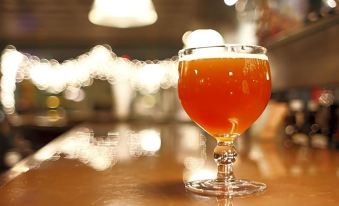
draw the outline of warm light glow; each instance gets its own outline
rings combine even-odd
[[[70,87],[67,88],[64,93],[64,97],[69,100],[71,100],[77,102],[83,101],[86,95],[83,89],[75,87],[70,86]]]
[[[202,169],[204,170],[200,170],[194,171],[187,176],[187,180],[185,181],[205,180],[206,179],[214,179],[216,176],[216,172],[212,170],[208,169]]]
[[[35,160],[44,161],[49,159],[53,157],[53,155],[55,155],[57,151],[57,149],[52,143],[51,145],[44,147],[36,152],[33,157],[34,157]]]
[[[188,48],[193,47],[207,46],[224,44],[224,40],[221,34],[218,32],[214,30],[210,29],[200,29],[193,31],[189,31],[184,34],[182,38],[184,45],[184,47]]]
[[[150,130],[146,130],[140,131],[141,144],[141,148],[146,151],[151,152],[155,152],[159,150],[161,146],[161,140],[159,132],[158,132],[155,130],[148,129]]]
[[[162,67],[158,64],[145,64],[144,66],[137,71],[137,82],[138,86],[143,93],[156,93],[159,88],[162,80],[165,74],[165,73]]]
[[[2,55],[1,60],[1,70],[2,74],[1,83],[1,92],[0,99],[6,113],[14,113],[14,111],[15,103],[14,92],[16,88],[16,84],[17,74],[20,69],[21,64],[24,60],[25,59],[24,55],[17,51],[14,47],[10,46],[9,47],[5,49]]]
[[[26,161],[22,161],[14,165],[14,167],[10,169],[12,173],[13,172],[15,174],[19,174],[24,173],[30,170],[30,168],[27,164]]]
[[[107,133],[107,135],[100,136],[96,136],[94,131],[89,128],[83,127],[72,130],[64,135],[63,137],[57,140],[53,146],[48,146],[41,149],[33,156],[35,160],[42,161],[49,159],[56,160],[62,156],[68,159],[75,159],[96,170],[101,171],[108,169],[118,163],[118,161],[123,160],[130,159],[131,157],[150,156],[154,155],[161,147],[161,141],[160,132],[155,129],[148,129],[138,132],[130,130],[126,124],[118,124],[116,129]]]
[[[334,93],[330,90],[323,90],[321,93],[321,94],[318,100],[321,105],[327,106],[327,107],[332,105],[335,101],[335,97]]]
[[[4,156],[4,161],[7,166],[11,167],[15,165],[15,164],[21,160],[22,156],[20,155],[21,154],[15,151],[11,151],[7,152]]]
[[[337,5],[335,0],[327,0],[327,5],[332,8],[335,8]]]
[[[178,62],[176,56],[170,59],[149,61],[129,60],[124,58],[118,57],[114,54],[109,46],[97,45],[89,52],[81,55],[75,59],[67,60],[61,63],[55,60],[47,60],[43,59],[19,52],[13,47],[9,47],[3,51],[1,58],[1,69],[2,73],[1,82],[1,102],[6,113],[10,114],[15,112],[15,101],[14,94],[16,87],[16,83],[29,78],[37,88],[52,94],[58,94],[63,92],[66,99],[78,102],[82,101],[85,97],[85,92],[80,88],[92,85],[93,79],[107,80],[116,90],[123,87],[126,88],[117,95],[126,97],[124,101],[128,103],[132,97],[133,91],[137,90],[144,94],[149,94],[157,92],[160,88],[165,89],[176,86],[178,78],[177,64]],[[125,107],[120,116],[126,116],[126,109]]]
[[[205,158],[199,157],[186,157],[184,160],[184,164],[186,169],[192,171],[194,171],[203,167],[205,163]]]
[[[238,0],[224,0],[224,3],[228,6],[232,6],[237,3]]]
[[[114,27],[123,28],[143,26],[152,24],[156,22],[157,18],[157,14],[154,8],[153,4],[151,0],[95,0],[92,7],[91,11],[89,13],[89,19],[92,23],[97,25]]]
[[[238,43],[239,42],[241,42],[247,44],[251,44],[253,45],[257,44],[256,29],[256,23],[254,22],[242,21],[239,25],[239,26],[236,33]]]
[[[186,151],[195,151],[199,149],[200,149],[201,145],[205,143],[204,137],[200,134],[200,132],[199,128],[196,127],[191,125],[181,125],[183,126],[178,129],[178,132],[180,135],[181,136],[180,141],[180,147],[183,147],[183,150]]]
[[[133,91],[131,86],[129,82],[125,79],[123,79],[123,80],[113,85],[112,84],[113,95],[112,97],[115,102],[115,115],[120,119],[127,119],[129,115],[130,108],[133,97]]]
[[[58,97],[56,96],[49,96],[46,101],[46,104],[48,108],[56,108],[60,105],[60,101]]]
[[[57,151],[60,154],[65,154],[67,158],[72,159],[76,159],[91,167],[96,170],[101,171],[105,170],[111,167],[117,163],[117,147],[119,139],[114,136],[102,137],[94,137],[93,133],[94,132],[86,128],[71,132],[67,135],[70,135],[60,143],[60,146]]]

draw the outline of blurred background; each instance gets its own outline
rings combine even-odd
[[[279,141],[286,147],[297,145],[327,149],[339,149],[339,109],[339,21],[337,0],[217,0],[210,1],[198,0],[133,0],[29,0],[0,0],[0,9],[1,89],[0,94],[0,170],[8,169],[21,159],[29,155],[69,129],[83,122],[154,122],[158,123],[177,122],[190,122],[179,103],[176,90],[177,72],[177,51],[183,48],[202,45],[228,43],[260,44],[268,48],[268,54],[271,66],[273,87],[271,102],[262,116],[249,131],[250,135],[261,140]]]

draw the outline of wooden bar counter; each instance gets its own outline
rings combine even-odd
[[[246,205],[275,206],[317,205],[335,206],[339,205],[339,152],[334,150],[320,149],[312,149],[305,147],[295,147],[287,149],[274,141],[262,143],[257,143],[244,136],[238,142],[238,158],[235,167],[235,174],[238,178],[242,178],[265,182],[269,188],[264,192],[258,195],[242,198],[210,197],[201,196],[185,191],[184,181],[214,177],[216,173],[216,167],[212,157],[212,153],[215,145],[214,139],[201,135],[201,131],[196,126],[186,123],[160,124],[87,124],[75,128],[56,139],[28,158],[20,162],[0,178],[0,206],[52,206],[56,205],[103,206],[128,205],[224,205],[242,206]]]

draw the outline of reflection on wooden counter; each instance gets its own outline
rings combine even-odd
[[[210,156],[215,145],[215,141],[203,134],[201,130],[191,124],[159,124],[155,125],[139,124],[97,124],[78,127],[63,135],[53,141],[32,156],[18,164],[3,176],[0,181],[0,205],[83,205],[101,205],[105,206],[120,205],[245,205],[337,205],[339,201],[339,152],[323,149],[316,150],[304,147],[284,148],[275,142],[258,143],[245,136],[238,140],[239,158],[235,165],[235,173],[239,179],[243,177],[264,182],[268,185],[267,191],[257,196],[231,199],[199,196],[185,191],[184,182],[189,180],[209,178],[214,176],[216,171],[215,164]]]

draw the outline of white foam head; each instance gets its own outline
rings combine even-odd
[[[204,48],[192,49],[192,52],[189,54],[184,54],[182,53],[178,59],[184,61],[200,59],[217,58],[251,58],[255,59],[268,60],[268,59],[267,55],[263,52],[264,53],[250,53],[243,51],[231,51],[228,49],[224,47],[212,47],[208,48]]]

